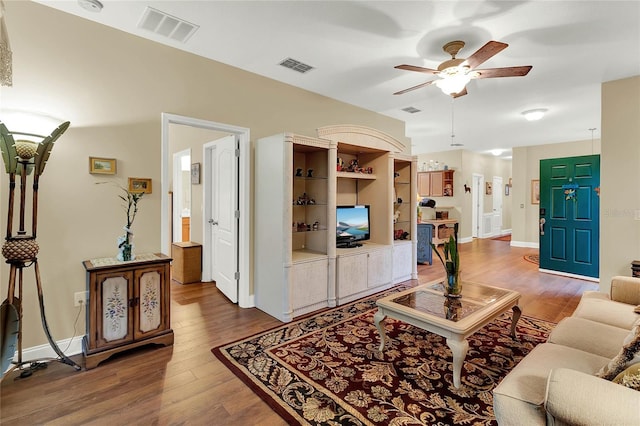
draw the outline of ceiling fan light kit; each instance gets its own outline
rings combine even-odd
[[[467,94],[466,85],[470,80],[475,79],[521,76],[526,76],[533,66],[524,66],[497,68],[481,70],[476,70],[477,67],[507,47],[508,44],[491,40],[466,59],[459,59],[455,57],[465,45],[464,41],[457,40],[445,44],[442,49],[451,56],[451,59],[442,62],[437,69],[433,69],[410,65],[399,65],[394,68],[436,75],[439,79],[426,82],[393,94],[398,95],[433,84],[440,88],[442,92],[453,97],[459,97]]]
[[[547,111],[547,109],[541,108],[537,109],[528,110],[521,113],[525,118],[526,120],[531,121],[536,121],[542,119]]]

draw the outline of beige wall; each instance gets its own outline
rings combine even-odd
[[[252,140],[286,131],[314,136],[316,128],[327,125],[349,123],[376,128],[410,145],[405,137],[403,122],[146,40],[31,2],[5,2],[7,21],[13,52],[13,87],[1,89],[2,107],[43,113],[71,121],[71,127],[56,144],[40,185],[39,258],[49,323],[54,339],[59,340],[73,336],[77,308],[73,308],[73,293],[85,290],[85,272],[80,263],[86,259],[116,255],[116,240],[125,222],[115,186],[94,184],[105,180],[125,184],[128,176],[153,178],[154,192],[141,201],[139,214],[134,225],[136,252],[166,251],[160,247],[160,159],[161,113],[166,112],[249,128]],[[47,343],[40,322],[31,270],[26,270],[24,302],[24,348]],[[118,159],[118,175],[108,178],[88,174],[88,156],[100,156]],[[8,268],[0,261],[1,292],[6,295]],[[6,174],[0,175],[0,200],[6,200],[8,191]],[[1,202],[0,217],[6,218],[6,202]],[[81,315],[76,330],[84,330],[84,319]],[[201,148],[192,152],[201,156]]]
[[[606,83],[602,86],[602,148],[601,169],[600,262],[600,286],[602,291],[609,291],[611,277],[617,275],[630,275],[630,263],[634,260],[640,260],[640,76]]]
[[[473,174],[479,174],[484,176],[486,182],[491,182],[494,176],[502,177],[504,184],[508,183],[511,172],[511,161],[497,158],[493,156],[476,153],[466,150],[452,150],[418,155],[418,167],[428,166],[430,160],[437,161],[441,164],[445,164],[454,171],[454,197],[433,197],[436,202],[436,208],[446,206],[453,206],[454,217],[460,221],[460,238],[469,239],[472,235],[472,198],[471,193],[465,193],[464,185],[471,187],[473,180]],[[509,230],[511,226],[511,196],[504,196],[504,187],[500,189],[503,196],[503,215],[502,230]],[[487,213],[492,211],[493,200],[491,195],[486,195],[483,190],[483,212]]]
[[[538,237],[539,233],[538,223],[539,215],[539,205],[531,203],[531,180],[539,180],[539,168],[540,160],[545,159],[570,157],[596,154],[600,154],[600,140],[594,139],[593,141],[589,140],[565,143],[553,144],[525,147],[518,147],[513,149],[513,162],[512,213],[512,245],[528,247],[538,247],[539,241]]]

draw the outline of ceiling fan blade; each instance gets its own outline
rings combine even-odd
[[[523,76],[527,75],[532,68],[532,66],[517,66],[515,67],[510,67],[498,68],[475,70],[474,72],[479,74],[473,78],[479,79],[486,78],[508,77],[519,76]]]
[[[399,65],[394,67],[395,69],[399,69],[418,72],[430,74],[436,74],[440,72],[437,70],[422,67],[410,65],[402,64],[404,65]]]
[[[434,83],[435,80],[432,80],[409,88],[398,92],[395,92],[394,95],[398,95],[406,93],[420,88],[425,87]]]
[[[508,47],[508,44],[496,41],[489,41],[464,61],[470,68],[472,70],[486,61],[501,51]]]
[[[457,98],[466,95],[468,92],[466,86],[463,90],[455,94],[450,95],[454,98]]]

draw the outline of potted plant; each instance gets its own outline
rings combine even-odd
[[[444,258],[440,253],[435,245],[431,243],[432,248],[442,263],[446,271],[447,275],[446,281],[444,283],[444,293],[446,297],[461,297],[462,285],[459,275],[460,271],[460,261],[458,247],[458,225],[457,222],[454,226],[454,231],[453,235],[450,235],[448,240],[443,243]]]

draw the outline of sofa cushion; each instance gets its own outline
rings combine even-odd
[[[618,354],[630,332],[629,330],[577,317],[567,317],[560,321],[550,334],[547,342],[567,346],[604,357],[611,359]]]
[[[606,379],[611,380],[631,364],[636,363],[640,354],[640,320],[637,320],[631,332],[627,337],[624,344],[617,355],[604,366],[596,373],[597,376]]]
[[[609,358],[593,354],[566,346],[548,343],[544,343],[535,347],[498,385],[493,391],[494,397],[502,395],[513,397],[530,404],[540,405],[544,402],[546,385],[549,373],[553,368],[567,368],[593,375],[603,366],[607,364]]]
[[[591,320],[630,330],[633,326],[634,322],[640,317],[640,315],[633,311],[636,306],[610,300],[606,294],[598,292],[589,292],[584,293],[577,307],[572,316]]]

